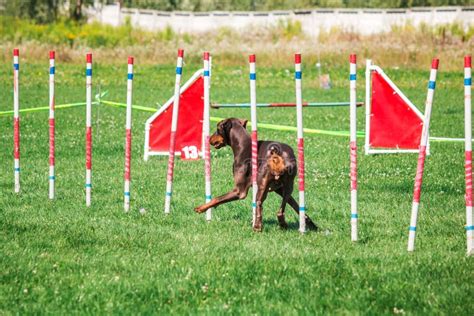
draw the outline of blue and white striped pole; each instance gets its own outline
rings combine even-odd
[[[55,195],[55,51],[50,51],[50,57],[49,64],[50,62],[49,89],[49,166],[49,199],[54,199]]]
[[[472,207],[472,133],[472,124],[471,101],[472,78],[471,75],[471,56],[465,56],[464,61],[464,71],[465,113],[465,191],[466,213],[466,227],[467,249],[467,255],[471,255],[474,254],[474,229]]]
[[[210,118],[210,56],[209,52],[204,52],[203,56],[204,70],[204,98],[203,129],[203,146],[202,150],[203,154],[205,169],[205,202],[208,203],[212,200],[211,185],[211,167],[210,146],[209,142]],[[206,211],[206,220],[210,221],[212,217],[212,207]]]
[[[165,214],[169,214],[170,212],[171,201],[174,169],[175,150],[177,125],[178,123],[179,108],[180,94],[180,84],[183,64],[184,50],[178,49],[178,54],[176,70],[176,74],[173,106],[170,138],[169,149],[169,158],[168,165],[167,180],[165,202]]]
[[[298,179],[299,201],[299,229],[300,233],[306,233],[306,217],[305,213],[306,209],[305,204],[305,173],[304,150],[303,120],[303,115],[302,108],[303,110],[302,97],[302,81],[301,58],[301,54],[297,53],[295,56],[295,80],[296,102],[297,126],[297,135],[298,157]]]
[[[358,221],[357,198],[357,135],[356,137],[357,126],[356,111],[357,113],[356,96],[356,55],[351,53],[350,58],[350,177],[351,183],[350,187],[351,195],[351,240],[355,242],[358,240]]]
[[[411,252],[415,250],[415,244],[417,221],[421,192],[425,160],[426,156],[426,150],[428,139],[430,120],[434,95],[436,83],[436,79],[439,62],[439,59],[433,59],[431,69],[424,115],[424,121],[420,143],[418,160],[416,178],[415,176],[414,194],[413,199],[409,232],[409,237],[407,250]]]
[[[130,208],[130,198],[131,166],[131,147],[132,137],[131,133],[132,123],[132,99],[133,77],[133,71],[134,57],[128,57],[128,63],[127,86],[127,95],[126,118],[126,122],[125,127],[126,131],[125,146],[125,159],[124,182],[124,211],[128,212]]]
[[[251,148],[252,184],[252,211],[253,225],[255,228],[256,220],[256,211],[257,203],[256,199],[258,187],[257,181],[258,173],[258,144],[257,121],[256,92],[256,56],[253,54],[249,56],[249,65],[250,91],[251,117],[252,130],[251,133]]]
[[[15,193],[20,193],[20,127],[19,104],[19,50],[14,48],[13,55],[13,74],[14,84],[13,88],[14,96],[14,143],[14,189]]]
[[[86,193],[86,206],[90,207],[91,203],[91,199],[92,179],[91,180],[92,172],[92,128],[91,124],[92,120],[92,54],[88,53],[86,56],[86,181],[85,185]]]

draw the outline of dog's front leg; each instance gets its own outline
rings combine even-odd
[[[248,187],[243,190],[238,188],[234,188],[233,190],[225,194],[218,197],[214,198],[209,202],[200,206],[196,207],[194,210],[198,213],[202,213],[206,211],[210,208],[212,208],[222,204],[240,199],[244,199],[247,195],[248,191]]]

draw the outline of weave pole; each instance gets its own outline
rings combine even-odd
[[[409,237],[407,251],[414,251],[415,247],[415,243],[417,219],[419,207],[425,160],[426,156],[426,148],[428,140],[429,129],[431,113],[435,89],[437,72],[439,63],[439,59],[433,59],[432,62],[425,109],[424,116],[424,120],[421,138],[420,142],[418,159],[416,177],[415,176],[414,192],[409,232]]]
[[[126,131],[125,142],[125,157],[124,180],[124,211],[128,212],[130,208],[130,183],[131,179],[130,175],[131,171],[131,147],[132,137],[131,133],[132,123],[132,99],[133,77],[133,73],[134,57],[128,57],[127,89],[127,97],[126,118],[126,122],[125,127]]]
[[[184,54],[184,50],[180,49],[179,48],[178,53],[176,72],[175,86],[172,118],[171,131],[170,136],[169,155],[166,190],[165,203],[165,215],[170,213],[173,180],[174,168],[175,149],[176,135],[178,119],[179,112],[180,90],[180,84],[182,72],[183,60]]]
[[[14,120],[14,189],[15,193],[20,193],[20,127],[19,104],[19,50],[14,48],[13,53],[13,78],[14,106],[14,112],[13,116]]]
[[[91,203],[91,194],[92,184],[91,180],[92,172],[92,129],[91,125],[92,117],[92,54],[88,53],[86,56],[86,181],[85,185],[86,193],[86,206],[90,207]]]
[[[358,221],[357,198],[357,125],[357,121],[356,117],[357,113],[356,96],[356,55],[351,53],[350,58],[350,178],[351,182],[350,186],[351,198],[351,240],[354,242],[358,240]]]
[[[210,202],[212,198],[211,187],[211,169],[210,146],[209,142],[210,118],[210,56],[209,52],[204,52],[203,56],[204,70],[204,103],[203,126],[203,146],[202,150],[203,154],[205,174],[205,201],[206,203]],[[206,212],[206,220],[210,221],[212,217],[212,209],[208,209]]]
[[[467,248],[467,255],[471,255],[474,254],[474,230],[472,208],[472,130],[471,97],[471,88],[472,84],[471,71],[471,56],[465,56],[464,61],[464,85],[465,99],[464,97],[465,105],[465,191],[466,213],[466,226]]]
[[[49,55],[49,118],[49,199],[54,199],[55,195],[55,52],[50,50]]]
[[[256,208],[257,204],[256,200],[258,185],[257,186],[258,168],[258,147],[257,118],[256,95],[256,58],[255,54],[251,54],[253,55],[249,55],[250,85],[250,93],[251,115],[251,122],[252,126],[251,137],[251,145],[252,143],[251,152],[252,180],[252,210],[253,226],[256,222]]]
[[[305,174],[304,151],[303,119],[303,115],[302,108],[303,110],[302,97],[302,85],[301,56],[300,52],[295,55],[295,79],[296,101],[297,127],[297,135],[298,157],[298,179],[299,201],[299,229],[300,233],[305,233],[306,229],[305,216]]]

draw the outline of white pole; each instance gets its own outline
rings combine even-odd
[[[128,212],[130,208],[130,183],[131,179],[130,175],[131,171],[131,147],[132,137],[131,133],[132,125],[132,99],[133,77],[133,73],[134,57],[128,57],[128,63],[127,86],[127,97],[126,118],[126,122],[125,127],[126,131],[125,146],[125,159],[124,182],[124,211]]]
[[[54,199],[55,195],[55,54],[54,50],[49,52],[50,58],[49,62],[50,64],[49,89],[49,166],[49,199]]]
[[[464,61],[464,70],[465,112],[465,191],[466,213],[466,226],[467,248],[467,255],[471,255],[474,254],[474,230],[472,208],[472,142],[471,97],[471,88],[472,84],[471,69],[471,56],[465,56]]]
[[[252,210],[253,226],[256,222],[256,198],[258,186],[257,182],[258,172],[258,148],[257,117],[256,94],[256,56],[253,54],[249,56],[250,78],[250,93],[251,115],[252,132],[251,133],[252,148],[251,153],[252,177]]]
[[[298,179],[299,201],[299,229],[300,233],[306,233],[305,217],[306,219],[305,210],[305,174],[304,151],[303,118],[302,89],[302,83],[301,58],[301,54],[297,53],[295,56],[295,80],[296,102],[297,126],[297,135],[298,157]]]
[[[170,213],[173,180],[174,168],[175,149],[176,135],[178,120],[179,111],[180,91],[180,83],[181,79],[183,62],[184,50],[180,49],[179,48],[178,53],[175,84],[174,99],[172,115],[172,120],[170,137],[169,152],[168,170],[167,175],[167,180],[165,202],[165,215]]]
[[[366,87],[365,94],[365,121],[366,119],[365,126],[365,155],[369,154],[370,146],[370,127],[371,105],[371,75],[372,71],[371,69],[372,65],[372,61],[368,59],[366,61],[366,78],[365,89]]]
[[[203,146],[202,150],[205,168],[205,202],[208,203],[212,200],[211,185],[211,168],[210,145],[209,143],[210,117],[210,56],[209,52],[204,52],[203,60],[204,66],[204,102],[203,125]],[[206,211],[206,220],[210,221],[212,217],[212,207]]]
[[[356,137],[357,126],[356,111],[357,113],[356,98],[356,55],[351,53],[350,58],[350,177],[351,183],[350,187],[351,197],[351,240],[355,242],[358,240],[358,220],[357,197],[357,135]]]
[[[86,182],[85,186],[86,190],[86,206],[90,207],[91,203],[91,194],[92,184],[91,180],[92,172],[92,128],[91,124],[92,118],[92,54],[88,53],[86,56]]]
[[[14,189],[15,193],[20,193],[20,128],[19,105],[19,50],[14,48],[13,55],[13,61],[14,93]]]
[[[209,59],[209,88],[211,87],[212,79],[212,57],[210,54]]]
[[[425,108],[424,121],[420,143],[418,160],[416,178],[415,176],[414,194],[413,199],[409,232],[409,237],[407,251],[414,251],[415,247],[416,228],[417,224],[417,218],[420,200],[424,166],[426,154],[426,148],[428,141],[428,139],[430,120],[436,82],[436,76],[439,63],[439,59],[433,59],[431,69]]]

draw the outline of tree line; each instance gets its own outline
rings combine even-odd
[[[179,10],[188,11],[254,11],[287,10],[322,8],[406,8],[424,6],[474,6],[474,0],[119,0],[119,4],[123,7],[161,10],[166,11],[175,11]],[[0,0],[0,8],[3,8],[2,14],[24,18],[32,19],[39,23],[49,23],[62,18],[80,22],[84,20],[84,8],[98,2],[104,4],[111,4],[117,2],[113,0],[21,0]]]

